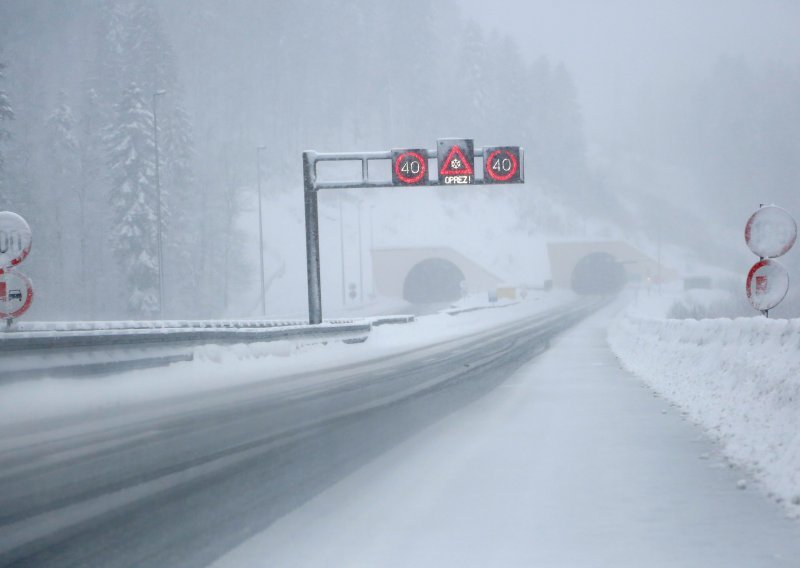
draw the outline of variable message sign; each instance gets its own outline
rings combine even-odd
[[[396,149],[391,151],[392,169],[392,181],[393,185],[405,186],[418,185],[424,185],[429,183],[427,174],[428,170],[428,154],[427,150],[421,149]]]
[[[485,147],[483,151],[484,167],[484,183],[523,183],[522,168],[522,161],[520,155],[520,147]]]
[[[438,139],[437,144],[437,154],[439,170],[439,183],[445,185],[465,185],[474,183],[474,142],[470,139]]]

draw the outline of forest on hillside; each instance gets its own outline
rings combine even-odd
[[[751,60],[739,55],[722,56],[701,75],[643,89],[640,102],[620,124],[634,125],[624,135],[626,160],[614,159],[598,168],[596,157],[608,152],[586,140],[577,89],[569,68],[548,54],[523,52],[511,37],[487,30],[462,13],[456,2],[361,0],[343,3],[308,0],[266,5],[258,0],[161,0],[1,0],[0,5],[0,208],[20,212],[33,226],[37,249],[54,253],[32,255],[28,263],[42,291],[35,308],[40,318],[150,318],[159,312],[157,245],[157,185],[161,191],[165,295],[172,299],[167,317],[215,317],[226,313],[229,298],[216,292],[207,274],[214,272],[254,281],[258,268],[247,263],[236,243],[242,236],[236,220],[250,207],[257,179],[256,148],[263,146],[261,168],[265,197],[301,191],[300,155],[303,150],[346,151],[432,146],[438,137],[471,136],[477,145],[514,144],[526,147],[526,190],[516,195],[519,225],[568,235],[571,229],[539,202],[544,195],[583,216],[593,216],[651,241],[662,238],[668,227],[681,226],[669,236],[675,246],[696,248],[693,241],[705,241],[705,258],[720,259],[733,244],[714,241],[715,223],[732,228],[763,198],[800,213],[800,66]],[[63,290],[80,290],[81,305],[65,300]],[[155,167],[155,142],[159,147],[158,173]]]

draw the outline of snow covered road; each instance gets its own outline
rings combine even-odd
[[[704,433],[620,366],[606,344],[606,331],[613,309],[605,309],[557,340],[552,348],[478,401],[423,430],[315,497],[218,561],[215,568],[271,566],[430,567],[462,566],[651,567],[795,567],[800,565],[800,524],[788,518],[751,483],[743,483],[746,474],[728,465]]]
[[[457,338],[422,341],[427,344],[391,355],[307,372],[299,376],[270,379],[267,365],[259,372],[263,380],[172,400],[155,404],[114,407],[99,413],[6,424],[0,446],[0,566],[204,566],[408,436],[491,391],[549,344],[554,336],[598,307],[596,302],[580,301],[541,312],[534,307],[505,315],[506,323]],[[25,384],[23,390],[30,393],[35,383]],[[60,390],[65,394],[73,389],[68,383]],[[413,327],[424,336],[424,328]],[[493,321],[485,315],[475,318]]]

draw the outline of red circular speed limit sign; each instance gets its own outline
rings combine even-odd
[[[33,288],[30,279],[21,273],[14,271],[8,271],[0,275],[0,319],[13,318],[17,318],[26,312],[29,308],[33,299]]]
[[[31,229],[28,224],[22,217],[15,213],[7,211],[0,211],[0,275],[7,269],[13,267],[21,263],[28,255],[31,249],[32,239]]]
[[[394,185],[421,185],[427,183],[427,151],[419,149],[412,149],[408,150],[392,150],[392,181]]]
[[[520,149],[517,147],[484,148],[484,183],[517,183],[522,181],[520,167]]]
[[[775,260],[765,259],[756,263],[749,271],[746,282],[746,293],[749,301],[755,309],[763,311],[768,310],[778,305],[787,294],[789,285],[789,275],[785,268]]]

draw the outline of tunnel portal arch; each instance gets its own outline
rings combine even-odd
[[[403,296],[406,301],[418,304],[426,303],[447,302],[458,300],[462,295],[463,282],[465,281],[465,276],[461,269],[451,261],[440,258],[428,258],[417,263],[409,271],[404,280]]]
[[[604,294],[616,294],[624,287],[626,280],[626,273],[624,267],[611,254],[603,252],[595,252],[585,256],[576,263],[572,273],[571,282],[573,291],[581,295]]]

